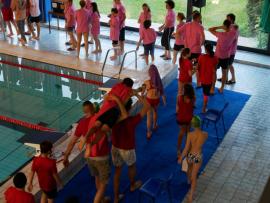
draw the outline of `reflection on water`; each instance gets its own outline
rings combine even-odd
[[[69,125],[76,121],[81,116],[81,105],[83,101],[88,100],[100,103],[102,94],[98,89],[98,86],[76,80],[68,79],[53,75],[38,72],[15,66],[0,63],[0,114],[23,120],[29,122],[35,123],[42,122],[47,123],[51,127],[61,130],[67,129]],[[101,76],[60,67],[54,65],[42,63],[4,54],[0,54],[1,60],[30,67],[46,70],[56,73],[60,73],[94,81],[103,82],[104,78]]]

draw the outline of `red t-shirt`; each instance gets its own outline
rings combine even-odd
[[[53,175],[57,173],[56,160],[45,157],[43,157],[39,156],[34,158],[32,166],[32,171],[37,173],[38,178],[39,182],[40,188],[45,191],[49,191],[53,190],[57,188],[57,185]]]
[[[185,102],[184,100],[184,96],[180,95],[178,98],[178,106],[177,121],[181,123],[190,123],[193,117],[194,103],[194,101],[190,100],[189,102]]]
[[[14,187],[10,187],[4,192],[6,203],[35,203],[34,196],[30,193],[20,190]]]
[[[124,84],[123,83],[119,83],[115,85],[114,85],[109,93],[108,93],[109,95],[112,94],[116,96],[120,99],[120,101],[124,103],[129,98],[132,91],[132,88],[128,87]],[[93,126],[96,120],[98,118],[103,114],[112,108],[116,107],[118,106],[116,102],[114,101],[105,100],[99,111],[96,115],[95,117],[96,119],[91,119],[91,121],[89,124],[89,130]]]
[[[120,149],[127,150],[135,149],[135,133],[137,125],[141,122],[142,118],[140,114],[135,115],[137,116],[131,116],[117,124],[113,127],[112,132],[112,143],[115,147]]]
[[[179,81],[183,83],[191,83],[192,81],[192,76],[189,75],[189,71],[192,71],[193,67],[192,62],[188,59],[182,59],[182,61],[180,57],[179,64],[180,66]]]
[[[90,117],[85,117],[81,118],[76,128],[75,135],[77,137],[85,136],[88,130],[88,128],[90,121],[92,117],[93,116],[88,116]]]
[[[199,70],[199,74],[200,80],[202,84],[209,85],[213,83],[214,76],[215,70],[216,72],[216,67],[218,63],[218,59],[216,56],[212,57],[211,56],[207,54],[204,54],[200,56],[198,60]]]

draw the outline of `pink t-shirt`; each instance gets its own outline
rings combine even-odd
[[[99,35],[100,33],[100,14],[99,16],[98,12],[94,12],[93,14],[92,12],[91,19],[91,26],[92,24],[91,29],[91,34],[95,37]]]
[[[152,28],[144,29],[144,28],[142,29],[141,38],[142,40],[144,45],[146,45],[154,43],[156,40],[156,35],[157,37],[156,31]]]
[[[146,11],[148,12],[146,12],[142,11],[139,17],[139,19],[140,24],[139,31],[141,36],[141,32],[144,27],[144,21],[147,20],[151,20],[151,12]]]
[[[110,39],[114,41],[118,41],[119,40],[120,30],[120,25],[119,18],[120,17],[116,16],[111,15],[110,22]]]
[[[124,26],[125,28],[125,20],[126,10],[123,4],[121,3],[117,3],[119,4],[114,4],[114,6],[112,7],[117,8],[118,11],[119,21],[120,24],[119,25],[121,30]]]
[[[230,55],[235,55],[237,50],[238,39],[239,35],[240,35],[239,30],[240,29],[236,28],[236,25],[231,25],[231,28],[233,32],[234,30],[236,35],[231,48]]]
[[[178,45],[184,45],[185,43],[184,38],[185,40],[184,36],[184,32],[181,32],[180,28],[184,26],[185,24],[186,23],[182,22],[178,24],[176,29],[176,33],[177,33],[175,37],[175,44]]]
[[[89,11],[87,9],[83,8],[82,9],[78,9],[76,12],[76,17],[77,27],[76,29],[77,33],[88,33],[89,31],[89,19],[90,21]]]
[[[171,28],[175,26],[175,17],[176,19],[175,13],[173,9],[168,9],[165,19],[165,24],[166,28]]]
[[[66,20],[66,25],[68,28],[73,27],[75,27],[76,23],[75,14],[75,9],[73,5],[66,7],[66,9],[64,11],[65,16]]]
[[[231,50],[233,43],[235,40],[236,36],[236,32],[233,30],[232,30],[228,32],[218,32],[214,35],[217,37],[217,43],[216,47],[215,54],[218,58],[223,59],[229,58],[231,54]]]
[[[191,53],[198,53],[200,54],[202,50],[201,51],[201,46],[203,42],[204,30],[203,26],[199,23],[194,21],[192,22],[187,23],[179,29],[179,31],[184,33],[185,39],[185,47],[190,49],[191,51]]]

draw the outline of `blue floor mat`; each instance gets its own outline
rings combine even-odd
[[[152,177],[167,178],[173,171],[174,175],[171,187],[173,202],[181,202],[185,196],[189,189],[186,180],[186,175],[182,173],[180,167],[176,161],[176,146],[179,127],[176,123],[175,112],[175,106],[177,90],[177,80],[175,80],[166,88],[167,106],[160,106],[158,113],[159,113],[159,127],[157,132],[153,134],[151,141],[146,141],[146,123],[145,119],[138,127],[136,137],[137,167],[138,178],[145,182],[148,178]],[[59,203],[63,203],[68,196],[78,196],[81,203],[91,203],[95,194],[94,178],[91,178],[87,167],[85,166],[60,192],[56,202]],[[223,94],[217,94],[214,96],[210,97],[208,108],[221,109],[224,105],[225,102],[229,102],[229,106],[226,110],[224,116],[225,123],[227,131],[229,129],[248,100],[251,96],[244,94],[225,90]],[[203,169],[214,153],[218,146],[214,130],[214,126],[209,125],[209,127],[205,130],[209,133],[209,137],[203,149],[204,162],[202,168]],[[125,193],[125,198],[122,202],[134,203],[138,201],[139,192],[137,191],[133,193],[128,192],[128,187],[129,183],[127,173],[127,166],[122,173],[120,190]],[[195,113],[198,114],[201,112],[202,104],[202,89],[198,89],[196,92],[196,106]],[[166,192],[160,194],[157,201],[161,203],[169,202],[167,194]],[[112,175],[108,188],[107,189],[106,194],[113,198]],[[219,137],[223,138],[224,134],[221,122],[218,126]],[[150,200],[144,197],[141,202],[147,202]]]

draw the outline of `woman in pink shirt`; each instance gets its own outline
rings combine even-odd
[[[88,57],[88,46],[89,28],[89,18],[90,20],[89,12],[85,7],[86,4],[84,0],[81,0],[80,3],[81,9],[79,9],[76,11],[76,15],[77,29],[76,28],[78,42],[77,45],[77,54],[78,58],[80,54],[80,49],[81,45],[82,35],[84,36],[85,49],[86,57]]]
[[[141,41],[143,41],[144,51],[144,56],[146,64],[147,66],[149,63],[149,54],[151,55],[152,63],[154,62],[154,52],[156,37],[157,36],[156,32],[153,28],[149,28],[151,27],[151,21],[149,20],[145,20],[144,23],[144,28],[142,31],[141,36],[140,34],[140,39],[137,45],[137,50],[138,50],[141,43]]]
[[[65,28],[70,38],[70,43],[71,47],[67,49],[69,50],[67,51],[72,51],[76,49],[77,43],[74,33],[75,28],[76,24],[75,13],[75,9],[73,4],[73,0],[68,0],[65,4],[64,15],[65,13]]]
[[[219,87],[219,92],[223,94],[224,87],[227,80],[228,71],[231,52],[231,48],[236,37],[236,32],[233,30],[231,30],[231,23],[228,19],[223,22],[223,26],[214,27],[210,28],[209,29],[210,32],[217,37],[217,42],[215,54],[218,57],[219,61],[218,66],[217,68],[221,67],[222,69],[222,83],[220,89]],[[218,30],[225,30],[223,31],[216,31]]]
[[[109,23],[110,27],[110,38],[112,41],[113,48],[118,46],[119,37],[120,33],[120,23],[118,15],[118,10],[116,8],[112,8],[111,11],[110,19]],[[117,57],[117,51],[115,48],[114,53],[114,55],[110,57],[111,60],[115,60]]]
[[[171,50],[170,42],[171,36],[174,31],[175,21],[175,13],[173,10],[175,6],[175,5],[174,1],[170,0],[165,1],[166,4],[167,14],[165,18],[165,22],[159,29],[159,31],[164,31],[161,40],[161,44],[164,48],[165,49],[165,53],[162,55],[160,56],[165,60],[171,60],[171,55],[170,48]]]
[[[92,3],[92,7],[91,24],[91,32],[93,39],[94,39],[96,48],[92,53],[97,54],[102,52],[101,45],[99,38],[100,30],[100,16],[97,4],[94,2]]]
[[[185,25],[184,18],[185,20],[185,15],[182,13],[178,13],[177,18],[177,19],[179,22],[178,26],[177,24],[176,32],[172,34],[174,35],[173,36],[175,37],[175,41],[173,55],[173,64],[177,63],[176,62],[178,53],[184,48],[184,35],[180,30],[180,28],[184,26]]]

